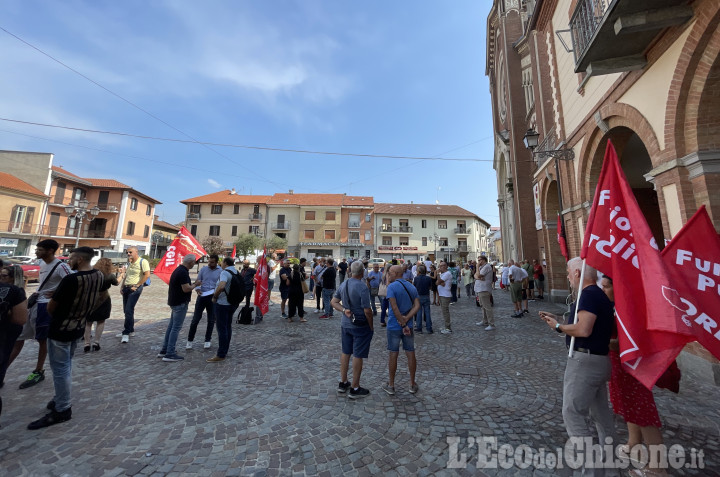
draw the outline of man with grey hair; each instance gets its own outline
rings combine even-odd
[[[563,381],[563,419],[571,442],[580,439],[591,439],[592,435],[586,421],[587,417],[595,422],[600,446],[606,445],[605,437],[609,437],[617,441],[614,425],[613,416],[608,407],[607,383],[611,374],[611,365],[609,355],[609,343],[613,329],[614,319],[614,306],[602,289],[597,286],[597,271],[586,265],[582,284],[581,277],[582,260],[577,256],[567,263],[568,279],[573,290],[578,293],[582,290],[579,301],[571,306],[568,325],[559,323],[560,317],[548,312],[541,311],[540,316],[549,326],[560,334],[565,333],[566,347],[570,347],[571,337],[575,337],[572,356],[568,358]],[[577,306],[577,322],[575,322],[575,310]],[[585,471],[592,472],[592,468]]]
[[[196,288],[201,286],[202,282],[198,280],[193,284],[190,278],[189,271],[194,266],[196,259],[195,254],[189,254],[183,257],[182,262],[173,272],[169,280],[168,299],[168,304],[171,308],[171,314],[160,353],[158,355],[164,362],[176,362],[185,359],[176,353],[176,343],[185,318],[192,295],[192,291]]]
[[[495,329],[494,316],[491,299],[492,288],[492,266],[488,262],[487,257],[481,256],[478,261],[478,269],[474,276],[474,290],[479,302],[482,307],[483,318],[481,322],[476,322],[476,325],[484,326],[486,331],[491,331]]]

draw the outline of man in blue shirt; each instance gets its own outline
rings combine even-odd
[[[370,290],[370,294],[372,306],[372,311],[374,316],[377,315],[376,305],[375,301],[378,296],[378,292],[379,288],[382,278],[382,271],[379,270],[379,264],[374,262],[372,271],[367,273],[367,283]]]
[[[371,393],[367,389],[360,387],[360,377],[362,372],[363,360],[368,357],[370,345],[374,331],[373,316],[370,307],[370,295],[366,284],[362,281],[364,266],[359,260],[350,265],[351,278],[343,283],[335,293],[331,301],[331,306],[341,313],[341,337],[342,341],[341,368],[341,378],[336,392],[341,395],[349,391],[349,399],[359,399],[367,396]],[[351,354],[353,358],[353,379],[352,386],[348,381],[348,371]]]
[[[417,265],[417,275],[414,280],[413,283],[417,291],[421,306],[421,308],[418,314],[415,326],[415,331],[419,333],[423,333],[422,329],[423,321],[425,322],[426,330],[429,334],[433,333],[430,304],[430,295],[432,283],[432,279],[427,276],[427,270],[424,264]]]
[[[215,303],[216,319],[218,335],[218,349],[215,356],[205,361],[213,363],[224,361],[228,351],[232,333],[232,318],[239,305],[230,303],[227,298],[231,286],[240,286],[232,283],[233,276],[239,273],[235,267],[233,258],[227,257],[223,260],[222,267],[222,271],[216,288],[213,293],[212,298]]]
[[[195,288],[198,295],[195,305],[193,318],[189,329],[186,347],[186,349],[192,349],[194,339],[198,325],[202,317],[203,311],[207,311],[207,326],[205,335],[204,348],[208,350],[211,346],[212,331],[215,325],[214,305],[212,301],[213,293],[217,285],[222,269],[218,265],[219,257],[215,254],[211,254],[208,259],[208,265],[202,268],[199,273],[197,279],[201,284],[200,288]]]
[[[390,396],[395,394],[394,382],[397,366],[399,347],[401,341],[408,360],[408,367],[410,375],[410,393],[417,394],[419,387],[415,381],[416,367],[416,359],[414,349],[413,318],[420,308],[420,302],[417,291],[413,285],[402,278],[403,268],[397,264],[388,270],[388,284],[387,297],[390,303],[390,307],[387,326],[387,337],[389,356],[389,382],[382,387]]]

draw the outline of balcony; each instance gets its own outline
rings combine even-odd
[[[32,233],[32,229],[34,228],[34,224],[17,223],[9,222],[6,228],[7,232],[18,234],[28,234]]]
[[[78,228],[71,228],[56,226],[46,225],[41,228],[39,235],[53,237],[77,237]],[[114,230],[106,229],[86,229],[83,223],[83,229],[80,233],[80,238],[91,239],[110,239],[114,238]]]
[[[348,244],[355,245],[361,245],[362,243],[361,239],[348,239]]]
[[[201,218],[201,213],[197,212],[198,213],[188,213],[186,217],[188,221],[189,220],[200,220]]]
[[[413,227],[407,226],[394,226],[387,224],[381,224],[381,232],[386,233],[408,234],[413,232]]]
[[[462,244],[461,244],[457,246],[457,252],[462,253],[466,253],[471,251],[468,245]]]
[[[280,222],[272,223],[270,227],[274,230],[290,230],[291,226],[290,222],[288,221],[284,221],[286,222]]]
[[[162,237],[156,240],[152,240],[153,245],[157,244],[158,246],[169,245],[174,239],[172,238]]]
[[[457,235],[469,235],[471,234],[471,230],[466,227],[458,227],[454,229],[454,233]]]
[[[586,72],[588,76],[594,76],[641,69],[646,66],[645,52],[663,28],[682,24],[692,18],[694,12],[685,0],[579,0],[570,20],[570,31],[573,51],[575,56],[575,73]]]
[[[360,228],[361,224],[360,221],[349,221],[348,224],[348,228]]]
[[[249,220],[254,221],[261,221],[263,218],[263,214],[261,213],[253,213],[249,214]]]

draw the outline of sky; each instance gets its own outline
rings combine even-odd
[[[0,79],[0,118],[185,141],[165,141],[47,127],[0,120],[0,149],[54,153],[54,163],[82,177],[116,179],[162,202],[156,212],[162,220],[178,224],[186,211],[180,200],[232,188],[243,194],[272,194],[277,192],[371,194],[377,202],[456,204],[499,226],[488,79],[485,75],[485,28],[490,2],[474,0],[430,1],[245,0],[200,2],[184,0],[67,1],[5,0],[0,25],[0,55],[4,66]],[[197,144],[201,143],[324,152],[471,160],[465,161],[378,158],[274,151]]]

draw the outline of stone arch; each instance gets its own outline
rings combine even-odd
[[[681,158],[695,151],[720,148],[717,138],[718,132],[717,125],[720,121],[717,112],[720,105],[720,82],[718,78],[720,50],[720,12],[714,2],[708,1],[698,4],[695,14],[696,21],[686,41],[676,67],[671,85],[666,112],[665,143],[668,149],[668,159]],[[702,130],[698,135],[699,128],[707,128],[707,119],[714,120],[715,131]]]

